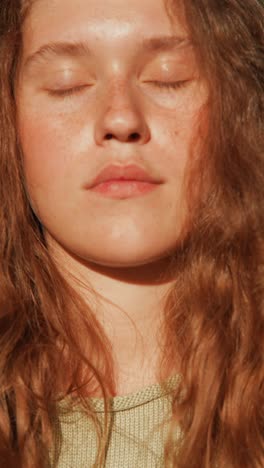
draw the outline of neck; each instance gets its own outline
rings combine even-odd
[[[164,259],[148,265],[130,268],[117,268],[102,266],[82,261],[57,250],[56,259],[58,264],[63,267],[62,271],[67,272],[67,276],[71,283],[78,291],[87,304],[92,307],[111,344],[115,371],[116,389],[117,394],[124,394],[139,390],[143,387],[169,377],[176,370],[171,368],[160,370],[160,362],[163,356],[163,345],[165,340],[161,333],[162,329],[165,301],[173,282],[172,278],[168,278],[164,273],[168,269],[169,259]]]

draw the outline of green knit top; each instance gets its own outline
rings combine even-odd
[[[171,413],[172,394],[180,379],[180,375],[175,375],[162,384],[154,384],[134,393],[123,396],[116,396],[111,399],[112,428],[108,443],[107,456],[103,468],[153,468],[164,467],[164,444],[168,431]],[[61,415],[57,429],[60,433],[62,438],[62,447],[59,459],[58,468],[87,468],[94,467],[97,450],[97,440],[94,424],[81,408],[77,406],[69,413]],[[100,420],[104,419],[104,403],[102,398],[90,398],[93,410],[97,413]],[[180,428],[175,436],[176,440],[181,438]]]

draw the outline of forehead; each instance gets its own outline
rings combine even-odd
[[[178,34],[184,36],[186,32],[185,25],[175,16],[172,22],[167,13],[163,0],[40,0],[35,0],[24,25],[24,42],[32,51],[42,46],[48,40],[52,42],[59,41],[73,41],[77,40],[84,41],[90,38],[99,41],[103,39],[104,44],[109,43],[113,44],[145,37],[156,35]]]

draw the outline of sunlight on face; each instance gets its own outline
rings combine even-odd
[[[26,21],[23,33],[23,53],[17,90],[18,128],[23,153],[27,187],[32,206],[44,227],[48,243],[83,260],[111,266],[130,266],[144,264],[165,256],[177,246],[187,218],[184,187],[184,176],[192,147],[192,140],[200,117],[199,112],[206,100],[206,90],[199,77],[193,48],[183,25],[176,19],[172,26],[161,0],[108,0],[37,0]],[[95,178],[110,165],[118,166],[121,171],[129,166],[145,171],[147,180],[136,181],[135,169],[129,181],[118,182],[116,174],[96,190],[92,188]]]

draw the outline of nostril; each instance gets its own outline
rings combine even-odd
[[[129,138],[130,141],[137,141],[139,138],[140,137],[138,133],[132,133]]]
[[[130,134],[128,138],[128,141],[138,141],[138,140],[140,137],[139,133],[135,132],[131,134]],[[106,134],[105,137],[106,140],[111,140],[113,138],[113,134]]]

